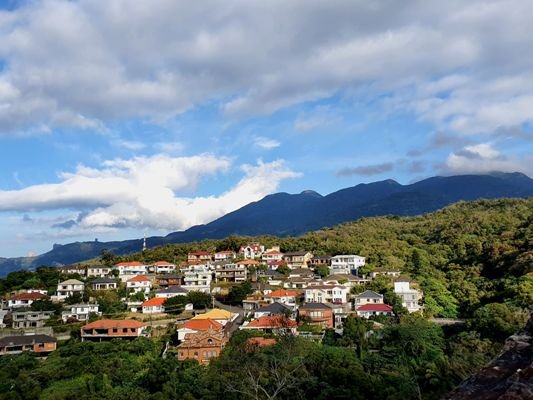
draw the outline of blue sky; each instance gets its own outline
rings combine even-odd
[[[436,175],[519,171],[533,176],[533,72],[533,38],[529,32],[533,22],[533,5],[530,1],[450,2],[270,1],[181,2],[158,0],[137,3],[125,0],[64,2],[44,0],[0,2],[0,257],[46,252],[52,244],[84,240],[117,240],[171,232],[209,221],[279,190],[294,193],[310,188],[324,194],[355,184],[393,178],[404,184]]]

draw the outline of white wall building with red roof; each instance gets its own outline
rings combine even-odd
[[[126,282],[126,287],[130,293],[135,293],[142,292],[146,295],[149,293],[152,287],[152,284],[149,278],[145,276],[140,275],[129,279]]]
[[[129,279],[135,276],[142,275],[146,275],[148,271],[147,265],[136,261],[126,262],[119,263],[113,266],[113,270],[118,270],[119,274],[119,277],[122,282],[126,282]]]

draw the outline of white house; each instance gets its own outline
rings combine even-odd
[[[239,250],[239,255],[245,259],[251,259],[260,258],[265,250],[264,246],[258,243],[252,243],[254,244],[249,244],[245,246],[241,246]]]
[[[231,251],[219,251],[214,254],[214,258],[215,262],[222,261],[231,261],[235,259],[237,257],[236,256],[235,252]]]
[[[283,259],[284,253],[281,252],[279,247],[275,245],[275,247],[268,249],[262,254],[261,259],[263,262],[268,264],[273,262],[282,261]]]
[[[148,277],[140,275],[141,276],[136,276],[127,280],[126,285],[129,292],[135,293],[142,292],[146,295],[149,293],[152,287],[151,281]]]
[[[394,283],[394,293],[398,295],[402,300],[402,305],[410,312],[415,312],[421,310],[422,307],[418,304],[424,294],[419,290],[410,287],[410,280],[402,278],[398,278]]]
[[[134,261],[132,262],[125,262],[117,264],[113,266],[113,270],[118,270],[120,281],[125,282],[129,279],[135,276],[143,275],[147,275],[147,266],[139,262]]]
[[[25,307],[29,307],[36,300],[43,300],[48,299],[48,296],[39,292],[30,292],[28,293],[19,293],[12,296],[8,300],[8,308],[13,309]]]
[[[369,273],[370,278],[374,279],[378,276],[385,276],[393,278],[395,278],[399,277],[401,273],[399,270],[393,269],[382,268],[379,268],[375,269]]]
[[[383,295],[380,294],[376,292],[369,290],[368,290],[361,293],[355,297],[355,304],[356,308],[363,305],[368,304],[382,304],[384,303],[383,299]]]
[[[356,312],[358,316],[368,319],[372,316],[385,315],[392,315],[393,311],[392,307],[386,304],[375,304],[367,303],[369,304],[362,305],[356,308]]]
[[[148,300],[142,303],[142,313],[163,313],[164,311],[164,304],[166,300],[166,298],[159,297],[155,297],[153,298]]]
[[[97,278],[91,281],[90,284],[91,285],[91,289],[96,290],[112,290],[117,289],[117,283],[114,279],[103,277],[101,278]]]
[[[74,279],[70,279],[65,281],[58,283],[56,294],[52,299],[58,301],[64,301],[68,297],[70,297],[76,294],[83,295],[84,290],[85,288],[84,283],[78,280]]]
[[[365,266],[365,258],[357,255],[338,255],[331,258],[331,263],[329,267],[330,274],[357,274],[358,268]]]
[[[328,303],[338,304],[347,303],[350,289],[344,286],[340,285],[314,285],[308,286],[305,290],[305,302]]]
[[[94,278],[99,277],[101,278],[106,277],[111,273],[112,269],[113,268],[101,265],[99,266],[93,266],[87,267],[86,274],[87,278]]]
[[[166,274],[170,273],[175,272],[176,268],[176,265],[165,261],[158,261],[149,266],[149,269],[153,271],[154,273],[159,274]]]
[[[184,284],[181,286],[185,289],[189,291],[200,291],[206,293],[210,293],[210,287],[212,279],[212,273],[210,269],[205,265],[191,265],[182,271],[184,276],[183,280]]]
[[[68,305],[64,307],[67,308],[67,311],[63,311],[61,317],[64,323],[70,318],[73,318],[79,321],[87,321],[91,313],[102,315],[99,311],[99,304],[74,304],[72,305]]]

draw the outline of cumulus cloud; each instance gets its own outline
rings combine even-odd
[[[359,166],[351,168],[343,168],[337,172],[337,176],[341,176],[341,177],[357,175],[360,176],[367,176],[378,175],[383,173],[392,171],[394,168],[394,164],[389,162],[385,163]]]
[[[452,153],[449,155],[442,169],[443,173],[487,173],[496,171],[507,172],[522,172],[531,175],[533,171],[533,157],[529,156],[521,157],[509,157],[505,156],[490,143],[481,143],[474,145],[466,146],[460,150]]]
[[[479,133],[529,122],[533,119],[533,80],[530,73],[524,73],[533,63],[531,25],[533,21],[533,4],[528,0],[500,1],[393,2],[383,0],[370,3],[347,1],[274,1],[261,3],[232,0],[221,2],[182,2],[154,0],[147,3],[122,0],[64,2],[52,0],[25,2],[17,9],[0,12],[0,58],[7,62],[0,74],[0,135],[47,132],[56,127],[71,126],[93,130],[104,130],[109,122],[133,116],[156,119],[168,118],[203,103],[217,101],[226,115],[239,117],[273,112],[298,103],[321,99],[346,89],[366,85],[372,87],[376,98],[403,90],[393,103],[444,129],[458,132]],[[303,120],[296,125],[305,130],[317,123]]]
[[[75,228],[89,232],[95,229],[125,227],[147,227],[163,229],[184,229],[194,225],[208,222],[275,191],[283,180],[300,176],[288,168],[282,160],[265,163],[260,161],[255,165],[242,165],[240,169],[243,175],[239,182],[220,195],[191,197],[201,180],[207,177],[229,170],[232,166],[231,160],[207,154],[188,157],[171,157],[167,155],[110,160],[103,162],[99,168],[92,168],[81,165],[73,172],[60,173],[60,183],[29,186],[20,190],[0,191],[0,211],[28,211],[74,209],[85,210],[76,217],[54,224],[56,228],[68,229]]]

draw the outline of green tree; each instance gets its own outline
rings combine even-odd
[[[492,303],[481,307],[475,311],[472,320],[468,323],[472,329],[480,333],[483,337],[498,340],[503,340],[524,326],[528,318],[528,313],[516,307],[498,303]]]

